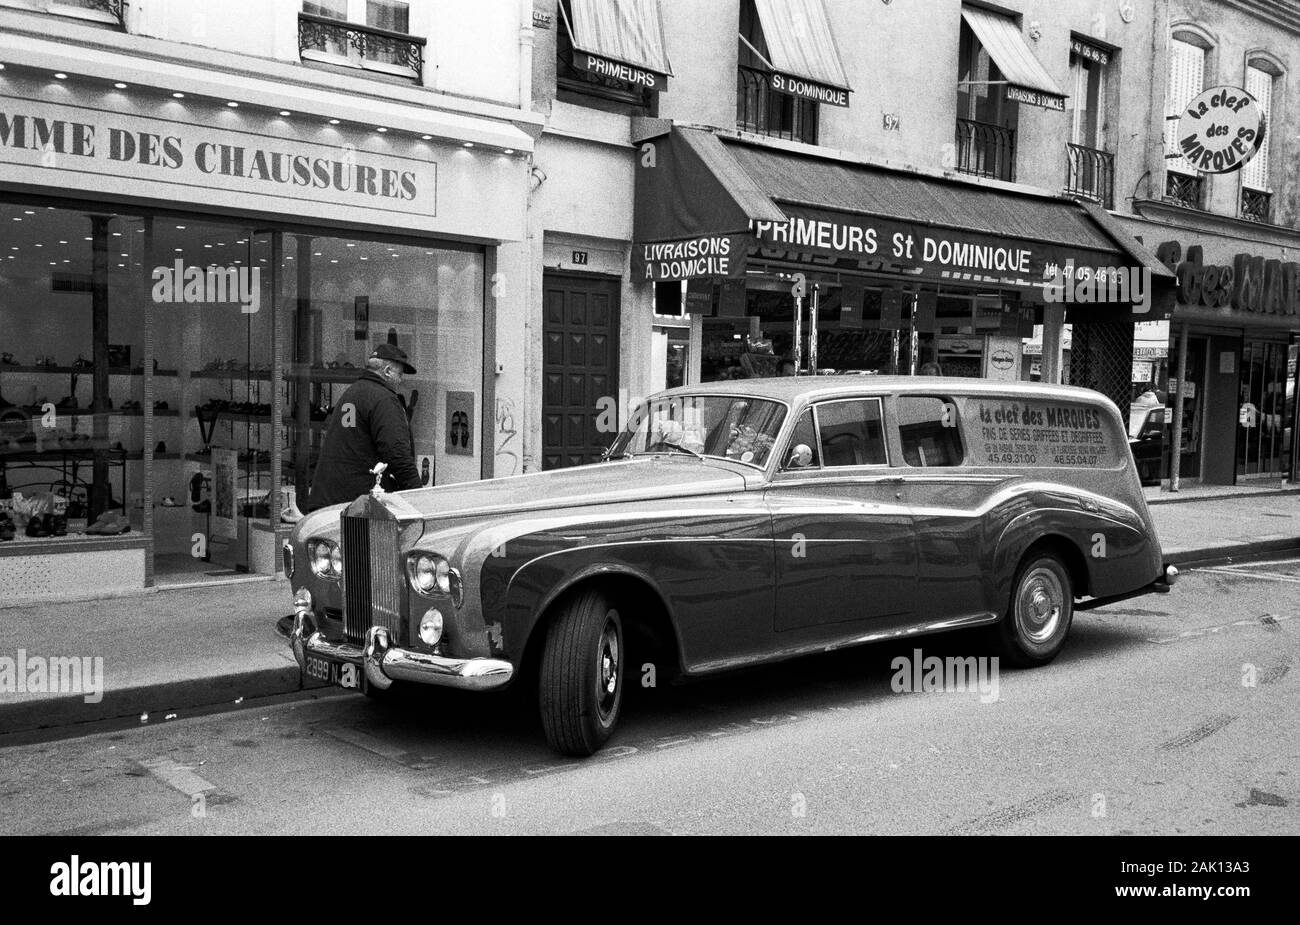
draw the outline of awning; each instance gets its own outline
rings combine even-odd
[[[1154,280],[1155,304],[1137,321],[1168,317],[1164,292],[1172,293],[1173,274],[1101,209],[1061,197],[994,189],[974,183],[801,154],[693,128],[674,127],[668,134],[653,137],[654,159],[640,158],[635,189],[634,270],[639,280],[662,280],[744,276],[748,262],[801,264],[846,273],[897,276],[900,282],[929,281],[966,287],[990,286],[1021,291],[1033,299],[1065,302],[1073,315],[1100,315],[1105,306],[1128,309],[1127,297],[1140,280]]]
[[[1027,45],[1013,19],[979,8],[964,6],[962,12],[964,19],[1007,81],[1007,95],[1010,99],[1049,109],[1064,110],[1066,95],[1052,78]]]
[[[822,0],[754,0],[768,53],[768,61],[773,71],[773,89],[806,98],[841,106],[847,106],[850,89],[844,67],[836,47]]]
[[[562,2],[560,9],[574,47],[574,67],[602,76],[617,79],[651,90],[663,90],[672,71],[667,55],[658,0],[569,0],[573,19],[570,23]]]

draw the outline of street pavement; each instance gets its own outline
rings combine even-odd
[[[300,673],[284,638],[275,633],[275,621],[292,611],[289,584],[283,580],[260,580],[182,590],[168,590],[107,600],[0,607],[0,655],[15,658],[20,649],[31,655],[103,658],[104,695],[98,702],[86,702],[85,696],[38,693],[0,693],[0,745],[7,734],[53,728],[72,735],[84,724],[117,719],[150,724],[203,711],[240,708],[261,698],[302,692]],[[1182,564],[1234,561],[1254,555],[1300,550],[1300,491],[1182,500],[1167,494],[1149,504],[1167,561]],[[1181,587],[1171,597],[1181,601]]]
[[[1058,660],[1041,670],[999,671],[996,701],[973,691],[895,693],[894,658],[977,654],[982,644],[971,632],[932,636],[816,656],[676,687],[632,689],[624,720],[605,750],[587,761],[560,759],[548,750],[531,706],[524,697],[420,690],[390,706],[355,695],[320,696],[238,710],[5,748],[0,766],[0,830],[10,834],[269,834],[273,833],[576,834],[1300,834],[1300,670],[1300,559],[1188,569],[1175,591],[1077,614],[1070,640]]]

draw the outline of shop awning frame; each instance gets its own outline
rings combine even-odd
[[[1008,17],[978,7],[962,6],[962,17],[1006,80],[1008,97],[1019,102],[1060,111],[1064,110],[1067,96],[1028,46],[1014,21]]]
[[[568,4],[560,3],[560,14],[574,49],[574,67],[640,84],[651,90],[661,90],[673,73],[668,56],[658,0],[569,0]],[[620,66],[627,69],[626,76],[618,73]]]
[[[755,55],[764,61],[773,74],[773,89],[793,95],[839,106],[848,106],[848,95],[852,90],[828,20],[823,0],[754,0],[767,51],[765,55],[740,37]]]

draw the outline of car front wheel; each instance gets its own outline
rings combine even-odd
[[[1040,552],[1029,555],[1017,571],[1007,614],[998,625],[999,642],[1002,656],[1013,665],[1019,667],[1036,667],[1052,661],[1063,647],[1073,616],[1073,589],[1068,569],[1058,557],[1050,553]]]
[[[551,746],[564,755],[590,756],[601,747],[611,734],[618,720],[622,699],[624,657],[623,628],[619,612],[602,591],[592,589],[581,592],[566,602],[548,628],[541,664],[539,683],[539,706],[545,735]]]

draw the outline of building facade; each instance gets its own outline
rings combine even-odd
[[[523,286],[530,156],[540,119],[530,112],[530,10],[516,3],[382,2],[65,2],[0,2],[0,284],[0,501],[18,536],[0,538],[0,599],[125,590],[245,572],[275,575],[296,497],[305,495],[334,402],[380,343],[397,343],[417,367],[407,405],[423,476],[432,485],[493,475],[497,405],[523,389]]]

